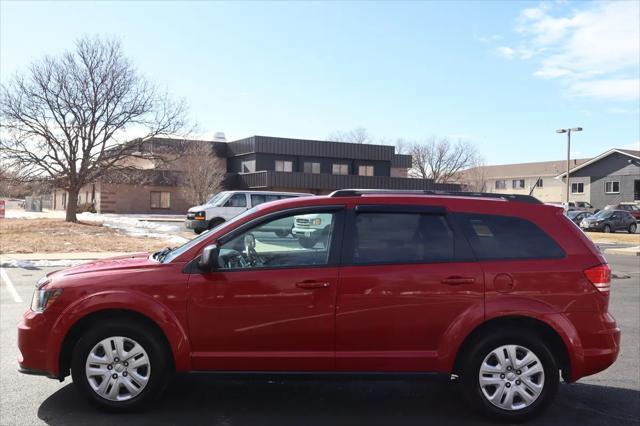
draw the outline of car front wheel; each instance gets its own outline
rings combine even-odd
[[[497,333],[477,341],[464,361],[462,379],[465,395],[471,404],[489,416],[499,420],[516,422],[525,420],[541,413],[552,401],[557,391],[559,380],[559,373],[557,365],[552,354],[545,344],[532,338],[519,336],[518,333]]]
[[[603,228],[603,232],[606,233],[610,233],[611,231],[611,226],[609,225],[605,225]]]
[[[158,337],[158,333],[148,327],[138,324],[134,325],[117,321],[92,328],[80,338],[74,349],[72,361],[72,372],[73,382],[85,396],[102,408],[118,411],[139,407],[160,394],[164,387],[169,376],[168,356]]]

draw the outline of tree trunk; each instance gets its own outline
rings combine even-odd
[[[77,222],[77,218],[76,214],[79,190],[78,188],[68,188],[68,194],[66,210],[66,214],[65,221],[70,222]]]

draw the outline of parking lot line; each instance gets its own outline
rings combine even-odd
[[[23,303],[23,301],[9,277],[4,268],[0,267],[0,276],[1,280],[6,284],[7,289],[16,303]]]

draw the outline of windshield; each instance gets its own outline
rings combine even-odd
[[[256,208],[252,208],[233,218],[232,219],[204,232],[198,236],[179,247],[166,252],[162,256],[157,259],[162,263],[169,263],[182,254],[209,237],[211,233],[221,228],[235,223],[254,212]]]
[[[227,198],[228,198],[229,194],[228,192],[221,192],[216,194],[209,199],[207,200],[206,205],[210,205],[215,207],[219,207],[223,205]]]
[[[593,216],[592,217],[596,219],[605,219],[609,217],[613,214],[613,211],[611,210],[603,210],[597,213]]]
[[[578,215],[583,213],[584,212],[576,211],[570,211],[566,213],[569,218],[574,218],[578,216]]]

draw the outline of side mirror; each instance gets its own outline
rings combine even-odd
[[[200,259],[198,265],[202,270],[211,270],[218,266],[219,249],[216,245],[212,244],[207,246],[204,248]]]

